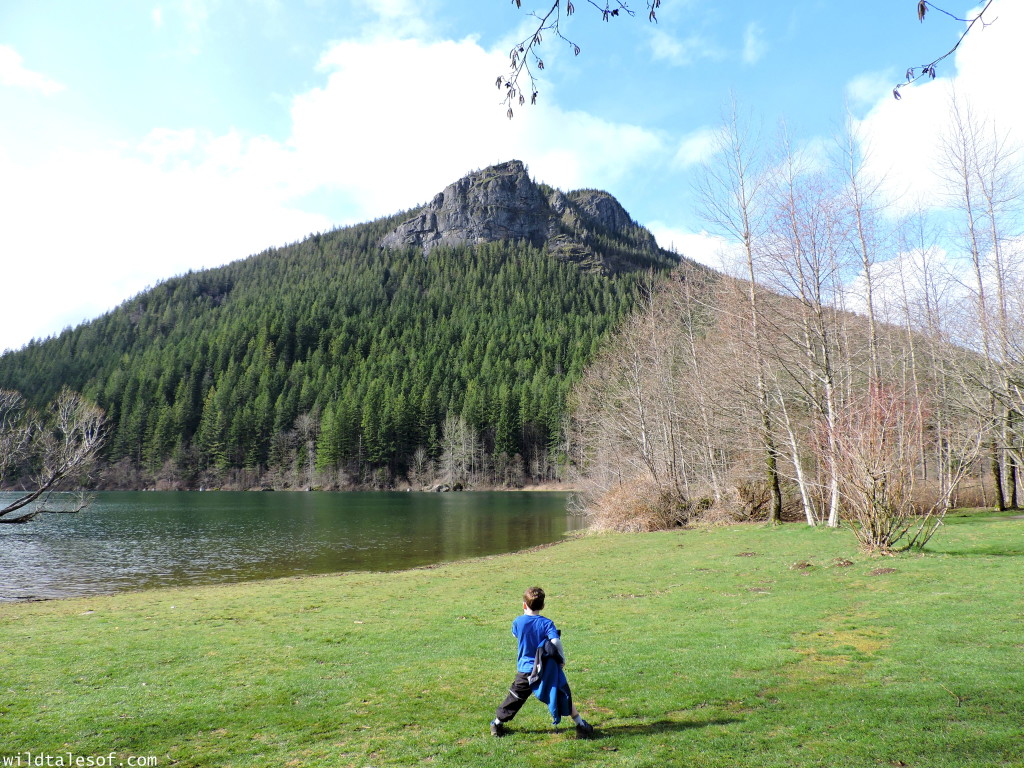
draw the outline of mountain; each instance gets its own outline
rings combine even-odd
[[[523,163],[513,161],[466,175],[421,207],[407,213],[325,233],[221,267],[171,278],[93,321],[0,357],[0,387],[19,390],[40,405],[66,384],[104,407],[110,426],[104,481],[107,487],[388,487],[401,482],[515,482],[550,479],[558,470],[560,435],[567,393],[605,337],[630,310],[650,272],[662,273],[679,263],[607,193],[589,190],[564,193],[531,181]]]
[[[438,245],[471,245],[505,240],[522,241],[547,250],[565,260],[614,272],[651,266],[647,254],[657,253],[657,247],[652,235],[633,220],[613,196],[598,190],[580,190],[568,193],[533,183],[521,161],[511,161],[468,175],[451,185],[381,240],[381,247],[392,249],[410,247],[421,248],[426,255]]]

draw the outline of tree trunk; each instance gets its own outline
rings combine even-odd
[[[1010,456],[1007,462],[1007,479],[1009,494],[1009,507],[1012,509],[1019,509],[1018,496],[1018,468],[1017,463],[1014,457]]]
[[[778,450],[771,429],[771,416],[766,402],[762,408],[762,419],[763,441],[765,449],[766,474],[771,494],[771,500],[768,518],[768,522],[773,524],[782,523],[782,494],[778,468]]]
[[[994,481],[993,484],[997,509],[1000,511],[1006,511],[1006,504],[1003,487],[1002,478],[1002,468],[999,456],[999,449],[997,440],[993,438],[990,443],[991,459],[991,469]]]

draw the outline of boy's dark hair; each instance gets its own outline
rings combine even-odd
[[[529,609],[533,611],[538,611],[543,609],[545,601],[545,593],[543,589],[539,587],[530,587],[525,591],[523,596],[524,602]]]

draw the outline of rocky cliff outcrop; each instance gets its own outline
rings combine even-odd
[[[422,247],[426,253],[438,245],[471,244],[503,240],[525,240],[537,245],[543,244],[551,234],[555,216],[540,188],[530,180],[524,165],[518,161],[512,161],[470,174],[448,186],[413,217],[404,222],[382,240],[381,245],[390,249],[409,246]]]
[[[545,247],[562,258],[605,271],[616,271],[650,266],[649,260],[664,261],[667,255],[659,249],[650,233],[635,223],[614,197],[604,191],[586,190],[563,193],[532,181],[524,164],[514,160],[471,173],[450,185],[381,240],[380,245],[387,249],[419,248],[426,254],[440,245],[471,245],[504,240],[525,241],[537,247]]]

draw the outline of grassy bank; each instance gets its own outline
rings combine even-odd
[[[0,666],[0,757],[13,754],[156,755],[161,766],[370,766],[423,764],[485,766],[1023,766],[1020,730],[1024,707],[1021,575],[1024,562],[1024,520],[977,514],[951,520],[925,555],[873,560],[857,553],[850,534],[789,525],[777,530],[746,526],[696,532],[590,537],[530,552],[392,574],[354,574],[0,606],[0,624],[5,650]],[[487,723],[512,677],[514,648],[509,631],[523,588],[535,582],[549,591],[547,614],[560,625],[569,658],[567,672],[581,710],[599,728],[599,739],[581,742],[551,731],[543,705],[530,701],[503,740],[487,736]]]

